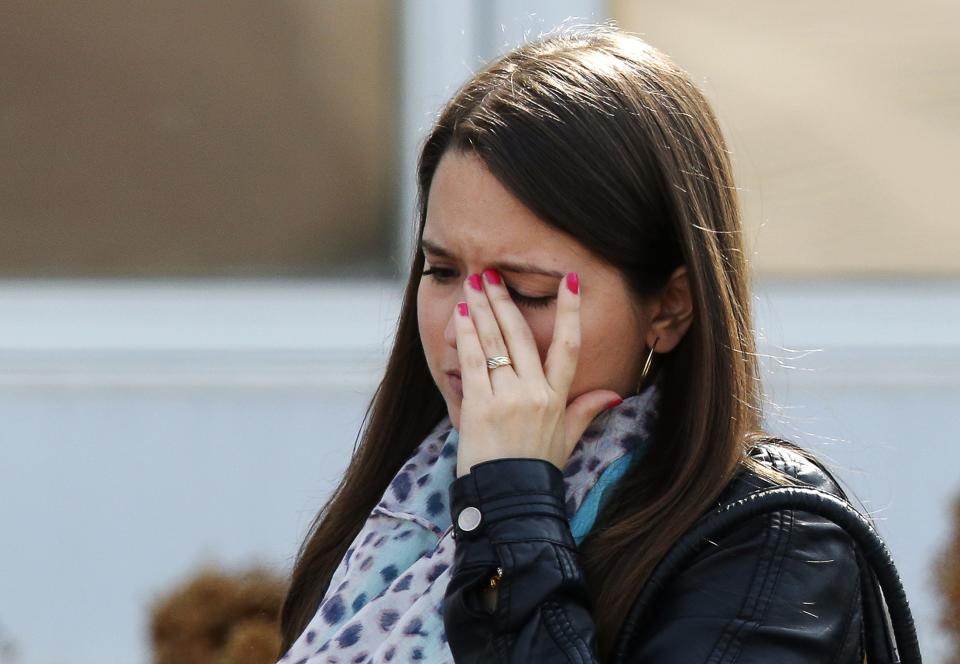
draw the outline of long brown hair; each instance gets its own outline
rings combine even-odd
[[[623,478],[579,550],[596,610],[599,655],[605,660],[634,597],[667,549],[713,502],[739,469],[747,467],[776,482],[778,477],[748,457],[747,449],[766,434],[760,429],[762,396],[752,325],[749,275],[743,252],[739,206],[726,147],[712,110],[687,74],[641,39],[605,25],[564,31],[516,48],[472,77],[447,104],[424,143],[419,162],[419,245],[432,178],[442,155],[450,149],[476,154],[501,183],[537,215],[619,269],[638,299],[658,293],[677,266],[688,267],[695,318],[680,344],[653,364],[663,390],[649,452]],[[342,481],[313,524],[298,557],[281,617],[284,653],[313,617],[337,564],[401,465],[447,410],[428,370],[417,328],[416,296],[425,259],[418,245],[405,290],[396,338],[382,382],[369,405],[367,427]]]

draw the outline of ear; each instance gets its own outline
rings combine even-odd
[[[649,328],[646,335],[647,348],[651,347],[656,340],[655,353],[669,352],[680,342],[692,323],[694,315],[692,298],[686,265],[675,270],[657,297],[653,298]]]

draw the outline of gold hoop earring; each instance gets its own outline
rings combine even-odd
[[[637,386],[637,393],[639,394],[641,390],[641,386],[646,378],[651,365],[652,360],[653,356],[654,350],[659,340],[658,336],[651,347],[645,362],[642,372],[641,376],[640,381]]]

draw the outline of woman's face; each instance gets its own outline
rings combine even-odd
[[[446,402],[453,425],[458,428],[461,397],[459,382],[450,380],[448,372],[460,372],[454,323],[457,302],[465,300],[464,279],[492,267],[498,271],[532,332],[542,364],[552,341],[558,287],[567,271],[579,273],[581,300],[581,347],[575,376],[567,399],[568,403],[583,393],[600,388],[613,390],[625,397],[635,393],[644,360],[644,340],[648,324],[641,305],[633,299],[616,268],[594,256],[572,238],[542,222],[499,183],[476,155],[448,150],[439,163],[431,185],[422,242],[425,258],[424,270],[436,272],[422,277],[418,291],[417,306],[419,331],[430,372]]]

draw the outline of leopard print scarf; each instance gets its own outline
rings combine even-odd
[[[448,486],[455,479],[458,433],[446,415],[420,444],[389,485],[335,571],[315,616],[278,664],[356,664],[422,661],[434,663],[454,662],[443,628],[442,604],[453,561],[454,545],[448,501]],[[643,455],[659,396],[658,384],[654,383],[594,418],[575,447],[563,471],[566,496],[566,510],[578,545],[596,517],[604,489],[622,475],[631,459]]]

